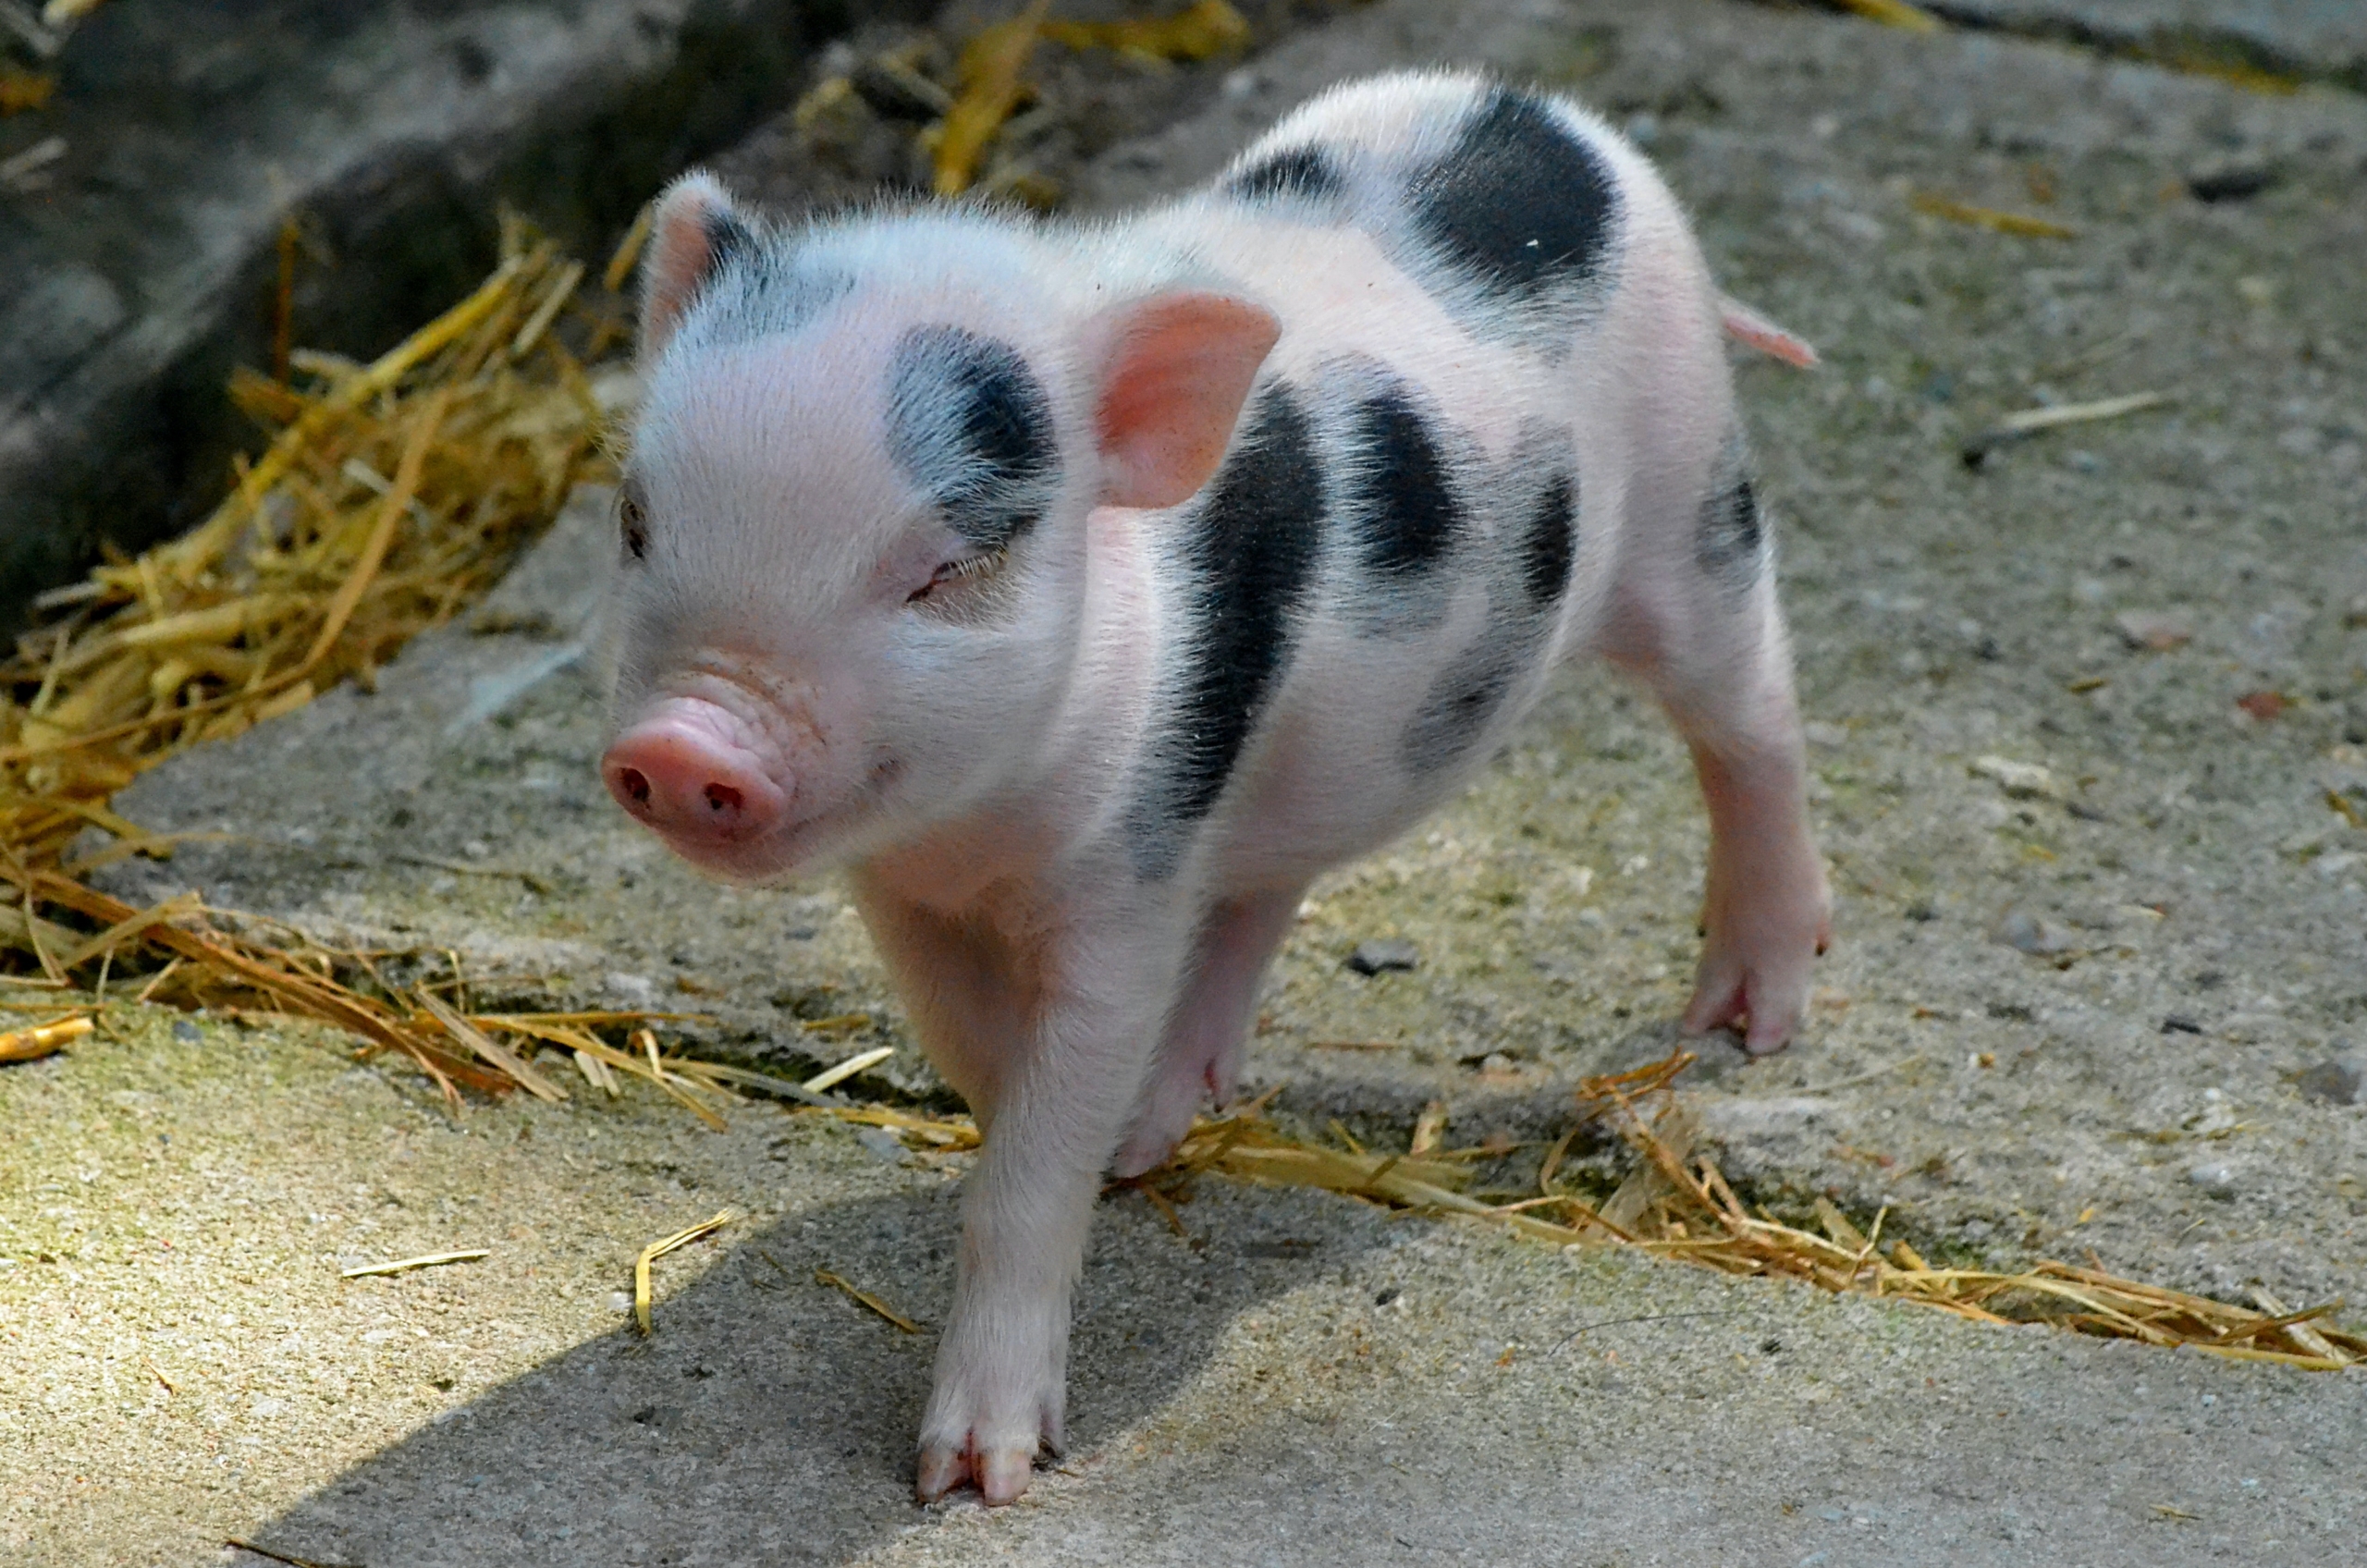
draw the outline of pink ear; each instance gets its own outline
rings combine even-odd
[[[1106,470],[1104,501],[1114,506],[1150,508],[1171,507],[1190,497],[1212,475],[1223,455],[1257,373],[1282,333],[1281,324],[1271,312],[1247,301],[1215,294],[1185,293],[1161,296],[1134,307],[1115,325],[1114,344],[1102,381],[1097,424]]]
[[[750,231],[719,182],[702,171],[679,178],[659,199],[642,274],[641,354],[645,360],[661,351],[705,280],[728,252],[751,239]]]

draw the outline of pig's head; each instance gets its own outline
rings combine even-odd
[[[1027,782],[1067,693],[1084,640],[1089,515],[1101,507],[1160,508],[1186,501],[1216,470],[1279,325],[1264,308],[1221,293],[1158,284],[1106,293],[1047,259],[1062,254],[1024,228],[974,216],[914,215],[778,237],[736,211],[714,181],[693,175],[660,200],[643,279],[644,405],[619,496],[619,680],[603,778],[621,806],[693,864],[736,880],[763,880],[910,840]]]

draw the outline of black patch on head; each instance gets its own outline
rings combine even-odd
[[[1539,611],[1559,600],[1568,584],[1575,557],[1577,484],[1576,474],[1567,472],[1555,474],[1529,514],[1521,536],[1521,579],[1529,608]]]
[[[1449,465],[1426,421],[1402,386],[1393,386],[1357,403],[1350,440],[1358,462],[1355,513],[1366,566],[1379,576],[1400,583],[1429,571],[1453,547],[1466,515],[1449,483]]]
[[[1704,502],[1697,521],[1696,558],[1703,572],[1745,589],[1757,581],[1762,558],[1763,531],[1751,484],[1747,477],[1737,473],[1731,483],[1714,491]]]
[[[1001,549],[1034,525],[1050,502],[1058,481],[1059,459],[1049,398],[1014,347],[952,325],[913,327],[896,346],[889,371],[889,447],[895,460],[940,508],[953,530],[983,549]]]
[[[1307,417],[1289,386],[1274,383],[1259,396],[1243,434],[1190,522],[1186,553],[1199,595],[1189,653],[1168,722],[1170,762],[1165,776],[1134,813],[1134,860],[1146,879],[1171,874],[1180,854],[1184,827],[1206,816],[1217,802],[1288,657],[1296,611],[1311,584],[1318,556],[1325,508],[1323,481]]]
[[[702,217],[701,227],[710,255],[708,276],[712,276],[755,249],[756,233],[741,214],[728,207],[708,209]]]
[[[1257,201],[1278,198],[1323,199],[1338,196],[1346,189],[1338,170],[1322,148],[1311,145],[1282,150],[1267,156],[1225,182],[1225,191],[1238,199]]]
[[[1465,128],[1454,148],[1410,184],[1409,193],[1417,229],[1446,260],[1490,295],[1517,300],[1534,298],[1558,284],[1589,280],[1600,269],[1616,214],[1618,196],[1613,173],[1591,146],[1564,127],[1545,104],[1530,94],[1499,89]]]

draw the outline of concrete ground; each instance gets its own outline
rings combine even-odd
[[[959,1159],[923,1163],[835,1127],[751,1106],[720,1135],[654,1100],[474,1108],[455,1125],[403,1070],[349,1062],[337,1039],[123,1010],[71,1055],[0,1074],[0,1544],[33,1563],[199,1563],[233,1534],[313,1562],[1380,1562],[1466,1556],[1503,1563],[2340,1562],[2356,1555],[2367,1381],[2075,1340],[1387,1216],[1342,1199],[1204,1183],[1183,1243],[1133,1196],[1106,1203],[1080,1305],[1071,1459],[1012,1512],[905,1501],[930,1349],[812,1280],[828,1268],[932,1325],[945,1295]],[[1322,82],[1405,60],[1478,60],[1571,88],[1620,119],[1664,164],[1730,288],[1821,343],[1827,369],[1740,373],[1785,564],[1840,925],[1809,1037],[1770,1063],[1708,1051],[1693,1099],[1750,1195],[1779,1207],[1821,1193],[1951,1257],[2073,1256],[2175,1286],[2314,1300],[2367,1289],[2367,1115],[2324,1070],[2367,1041],[2367,563],[2361,554],[2367,101],[2324,88],[2278,98],[2049,45],[1724,4],[1383,0],[1250,61],[1210,112],[1103,158],[1079,194],[1105,205],[1177,188]],[[698,1006],[693,1045],[787,1063],[901,1038],[892,998],[835,890],[717,891],[626,831],[592,778],[597,687],[574,648],[600,556],[590,508],[515,586],[509,632],[423,641],[369,698],[345,693],[151,776],[118,803],[141,823],[243,836],[120,874],[127,897],[181,888],[360,940],[458,950],[481,997]],[[1256,1057],[1287,1110],[1398,1141],[1423,1099],[1448,1098],[1455,1140],[1550,1132],[1575,1076],[1663,1052],[1689,966],[1702,831],[1677,749],[1642,703],[1595,672],[1575,672],[1484,781],[1421,835],[1320,888],[1277,974]],[[642,1345],[615,1301],[641,1245],[733,1204],[747,1219],[659,1266],[658,1334]],[[2005,411],[2150,389],[2170,405],[1962,456]],[[1931,214],[1919,197],[2045,215],[2070,238],[2000,235]],[[335,1265],[471,1245],[484,1261],[340,1285]],[[1367,982],[1340,967],[1359,939],[1411,937],[1422,965]],[[852,1040],[794,1024],[859,1009],[877,1022]],[[931,1090],[906,1049],[885,1084]]]

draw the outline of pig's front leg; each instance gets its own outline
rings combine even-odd
[[[1024,1025],[1012,1036],[1017,1057],[984,1072],[973,1062],[965,1088],[988,1132],[986,1147],[966,1182],[956,1286],[921,1435],[917,1490],[927,1501],[973,1480],[988,1504],[1009,1503],[1025,1490],[1039,1447],[1061,1443],[1071,1299],[1098,1187],[1137,1099],[1182,961],[1186,935],[1161,914],[1098,910],[1032,930],[1024,947],[1012,948],[1009,995],[1020,1004]]]

